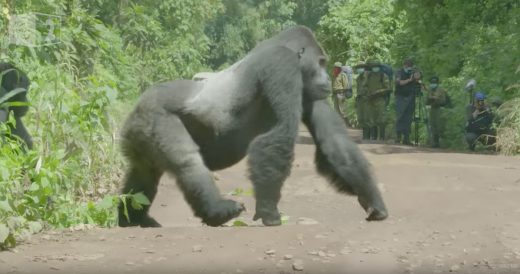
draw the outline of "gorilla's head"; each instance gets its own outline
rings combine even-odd
[[[315,100],[319,100],[327,98],[331,91],[331,84],[329,76],[326,71],[326,59],[325,55],[313,53],[305,54],[306,48],[302,48],[299,53],[300,59],[300,64],[302,72],[302,78],[304,86],[304,99]]]
[[[317,41],[311,30],[303,26],[294,26],[263,42],[258,46],[282,45],[292,50],[298,55],[300,62],[299,61],[304,87],[304,100],[318,100],[327,98],[330,94],[331,90],[331,84],[330,79],[326,71],[326,67],[327,57],[324,51]]]

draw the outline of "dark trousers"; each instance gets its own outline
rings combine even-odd
[[[399,140],[400,136],[404,135],[406,141],[409,137],[411,130],[411,125],[414,117],[415,103],[415,96],[412,95],[408,96],[396,95],[395,99],[396,119],[396,132]]]

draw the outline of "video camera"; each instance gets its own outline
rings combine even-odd
[[[411,79],[418,84],[415,89],[414,92],[415,92],[415,96],[422,96],[421,90],[421,86],[423,86],[422,79],[422,73],[419,69],[414,67],[411,71]]]

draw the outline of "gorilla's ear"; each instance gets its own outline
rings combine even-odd
[[[327,60],[325,56],[320,56],[319,59],[319,65],[323,67],[325,67],[327,62]]]
[[[301,48],[298,52],[298,57],[300,60],[303,55],[305,51],[305,48]]]

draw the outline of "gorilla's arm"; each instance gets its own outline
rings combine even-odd
[[[9,112],[13,113],[16,120],[16,126],[11,129],[11,133],[18,136],[23,140],[24,140],[28,148],[31,149],[33,144],[31,137],[24,125],[21,119],[29,109],[27,104],[7,106],[5,104],[2,108],[2,104],[11,102],[24,103],[28,102],[26,95],[30,84],[30,81],[26,74],[9,63],[0,63],[0,74],[1,78],[0,80],[1,84],[0,89],[0,108],[0,123],[6,122],[9,117]]]
[[[369,164],[355,143],[351,141],[347,134],[343,120],[333,111],[325,100],[319,100],[317,101],[307,102],[304,107],[303,121],[310,131],[316,145],[316,152],[315,159],[317,167],[319,173],[323,175],[341,192],[357,196],[360,203],[368,215],[367,220],[382,220],[386,218],[388,214],[385,205],[371,173]]]
[[[0,108],[0,123],[3,123],[7,121],[8,119],[8,110],[4,108]]]
[[[8,108],[4,106],[1,106],[6,102],[3,102],[3,99],[7,92],[1,85],[0,88],[0,123],[3,123],[7,121],[8,117]]]

